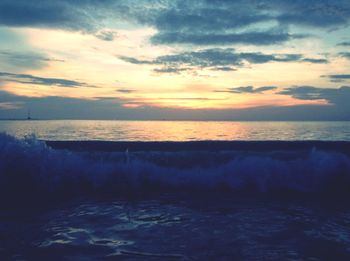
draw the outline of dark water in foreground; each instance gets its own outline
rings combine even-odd
[[[123,143],[98,143],[94,142],[46,143],[56,146],[56,150],[32,137],[22,140],[0,133],[0,260],[311,260],[350,260],[350,142],[262,142],[231,142],[167,143],[129,143],[131,150],[125,151]]]
[[[266,199],[223,198],[214,200],[189,199],[185,198],[129,201],[79,201],[50,209],[38,210],[0,211],[0,254],[3,260],[350,260],[350,208],[348,204],[324,204],[291,200],[287,201]]]

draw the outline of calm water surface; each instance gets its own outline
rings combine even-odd
[[[18,137],[23,137],[26,135],[35,134],[39,139],[52,140],[100,140],[123,141],[179,141],[202,140],[345,140],[350,141],[350,122],[253,122],[195,121],[107,121],[85,120],[53,120],[41,121],[0,121],[0,132],[5,132]]]

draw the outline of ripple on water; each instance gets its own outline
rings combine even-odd
[[[62,256],[70,260],[82,259],[95,260],[107,259],[116,260],[232,260],[232,255],[238,260],[327,260],[333,256],[333,260],[350,260],[350,210],[345,207],[340,210],[324,211],[319,207],[297,203],[282,202],[278,203],[267,202],[263,204],[255,200],[228,200],[220,202],[203,202],[199,204],[179,201],[170,203],[146,201],[131,203],[121,202],[92,202],[88,204],[77,204],[41,215],[26,219],[3,219],[0,234],[0,254],[8,259],[50,260]]]

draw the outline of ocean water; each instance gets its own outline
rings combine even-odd
[[[0,121],[0,132],[6,132],[17,137],[23,137],[30,134],[35,134],[37,138],[45,140],[98,140],[121,141],[180,141],[203,140],[335,140],[350,141],[350,122],[249,122],[181,121],[97,121],[81,120],[77,121],[63,120],[57,120],[43,121]]]
[[[0,260],[350,260],[350,156],[349,123],[345,122],[318,123],[288,122],[253,122],[153,122],[85,121],[0,121],[1,128],[0,141]]]

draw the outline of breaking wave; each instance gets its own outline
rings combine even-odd
[[[104,153],[91,151],[75,152],[64,150],[55,150],[47,146],[45,142],[37,140],[33,135],[22,140],[2,133],[0,137],[0,194],[2,199],[9,200],[34,198],[39,199],[47,199],[51,197],[65,197],[106,194],[120,196],[141,193],[152,193],[172,191],[197,192],[217,191],[266,193],[273,192],[320,193],[348,193],[350,186],[350,159],[348,154],[333,151],[323,151],[315,149],[304,152],[298,152],[278,151],[250,153],[235,151],[200,152],[196,151],[170,152],[139,152],[135,153],[111,152]]]

